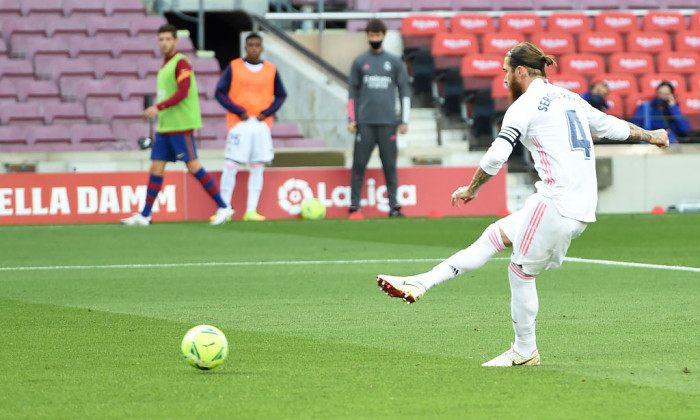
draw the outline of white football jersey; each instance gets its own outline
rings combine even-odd
[[[613,140],[626,140],[630,133],[629,124],[595,109],[577,94],[563,88],[552,85],[545,79],[538,78],[532,81],[526,92],[511,105],[505,115],[500,132],[479,165],[488,174],[495,175],[511,154],[516,142],[521,142],[531,154],[540,180],[535,185],[539,193],[552,199],[561,215],[583,222],[594,222],[597,203],[597,181],[595,167],[595,155],[591,133]]]

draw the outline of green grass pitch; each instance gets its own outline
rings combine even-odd
[[[700,267],[700,214],[603,216],[572,244],[569,256],[593,261],[566,261],[562,268],[539,275],[540,308],[537,332],[542,365],[535,368],[482,368],[480,364],[506,350],[512,340],[506,250],[480,269],[430,290],[420,302],[410,306],[384,295],[375,284],[376,273],[413,274],[427,269],[475,240],[494,218],[401,219],[235,222],[214,228],[205,223],[159,223],[146,228],[114,225],[0,226],[0,418],[176,419],[193,418],[268,419],[501,419],[581,419],[700,418],[700,271],[681,267]],[[180,353],[180,341],[187,330],[196,324],[214,324],[226,334],[231,348],[228,360],[213,372],[198,371],[187,365]],[[678,267],[603,265],[600,261],[628,262]]]

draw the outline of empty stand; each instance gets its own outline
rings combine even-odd
[[[88,26],[85,18],[79,17],[73,17],[61,19],[49,19],[46,23],[46,36],[53,38],[60,38],[64,40],[68,43],[72,37],[87,37],[92,35],[88,31]]]
[[[26,138],[26,126],[0,126],[0,148],[5,151],[22,150],[29,144]],[[17,146],[21,146],[18,149]]]
[[[223,149],[226,144],[226,139],[228,130],[226,121],[222,120],[220,122],[214,123],[204,124],[196,137],[197,139],[201,141],[200,146],[203,148],[218,148]],[[277,124],[273,124],[274,127]]]
[[[636,93],[639,91],[637,79],[633,75],[624,73],[608,73],[606,74],[601,74],[594,77],[595,80],[601,80],[607,83],[610,91],[623,96]]]
[[[582,9],[619,9],[619,0],[579,0],[579,7]]]
[[[62,0],[52,0],[30,1],[21,1],[22,15],[49,17],[56,16],[61,16],[63,12]]]
[[[37,103],[17,103],[10,106],[4,106],[0,107],[0,121],[4,125],[44,125],[44,112],[42,106]]]
[[[654,74],[648,74],[643,76],[640,80],[640,92],[646,95],[651,96],[655,95],[656,90],[659,84],[663,82],[669,82],[673,87],[676,94],[687,92],[686,82],[684,77],[678,74],[666,73],[656,73]]]
[[[625,33],[633,31],[637,31],[640,29],[637,17],[632,12],[616,11],[602,11],[596,15],[594,19],[594,30],[601,33],[610,31],[613,32]]]
[[[658,55],[658,71],[661,73],[675,73],[689,75],[696,73],[700,65],[700,55],[696,52],[665,52]]]
[[[606,113],[617,117],[622,118],[626,115],[624,107],[624,101],[620,95],[616,93],[612,92],[607,95],[606,102],[607,107]]]
[[[655,61],[652,55],[647,53],[615,53],[610,56],[609,63],[609,69],[611,73],[621,73],[625,72],[640,75],[655,72]]]
[[[479,52],[477,39],[475,35],[466,33],[441,33],[434,36],[431,51],[434,58],[434,66],[436,69],[457,68],[460,66],[462,58],[467,54]]]
[[[591,28],[590,18],[583,13],[575,13],[553,13],[546,18],[547,31],[552,32],[562,32],[574,34],[585,32],[589,32]]]
[[[501,54],[501,57],[516,45],[526,40],[524,35],[521,33],[512,32],[508,33],[502,32],[485,34],[482,39],[482,46],[481,51],[486,54],[492,53]]]
[[[120,84],[115,80],[111,79],[102,79],[98,80],[90,80],[82,82],[76,86],[77,95],[76,96],[77,101],[85,104],[86,109],[96,108],[100,108],[107,102],[120,101],[122,93],[120,88]]]
[[[0,80],[0,104],[12,104],[18,102],[19,100],[17,88],[17,83],[11,80]]]
[[[467,14],[463,13],[454,15],[450,20],[450,31],[456,33],[464,33],[482,35],[487,33],[494,32],[494,21],[491,16],[482,14]]]
[[[688,90],[691,92],[700,92],[700,73],[697,73],[690,76]]]
[[[540,32],[532,34],[531,39],[532,42],[542,48],[545,54],[550,55],[558,55],[574,53],[576,52],[576,47],[573,35],[571,33],[561,32]]]
[[[137,68],[130,62],[124,60],[116,59],[99,58],[94,61],[94,66],[97,78],[102,78],[109,77],[114,80],[139,79],[140,74]]]
[[[621,9],[656,9],[660,7],[659,0],[619,0],[619,5]]]
[[[495,10],[532,10],[534,7],[533,0],[493,0],[491,8]]]
[[[122,100],[129,100],[137,98],[142,98],[147,95],[155,96],[156,92],[157,82],[155,78],[148,78],[150,79],[126,80],[121,81],[119,88]],[[198,77],[198,86],[201,82]]]
[[[577,75],[573,74],[560,74],[549,78],[551,84],[562,87],[576,93],[582,94],[588,91],[588,81],[582,76]]]
[[[700,93],[696,92],[692,92],[678,95],[678,101],[681,112],[685,115],[689,122],[691,126],[695,129],[700,126]]]
[[[643,16],[642,25],[642,29],[645,31],[652,31],[673,32],[684,31],[686,28],[686,21],[684,16],[680,12],[668,11],[649,11]]]
[[[111,17],[99,16],[94,16],[86,19],[86,28],[90,36],[93,37],[100,35],[107,41],[131,36],[131,23],[126,19],[116,19]]]
[[[280,139],[286,139],[303,138],[303,137],[297,124],[293,122],[276,122],[272,124],[271,130],[271,134],[273,138]]]
[[[63,0],[63,15],[83,19],[98,16],[105,16],[106,13],[103,2],[100,0],[87,1],[83,0]]]
[[[196,74],[197,85],[199,93],[199,96],[208,99],[215,99],[216,87],[219,80],[219,76],[209,75],[202,75]],[[152,85],[155,86],[155,84]]]
[[[33,102],[37,101],[43,104],[54,102],[60,102],[59,90],[55,80],[44,80],[40,81],[20,81],[17,85],[18,97],[21,102]]]
[[[431,10],[450,10],[452,7],[452,0],[412,0],[412,10],[416,11]]]
[[[460,74],[463,79],[463,85],[466,90],[473,90],[485,88],[490,88],[494,76],[503,76],[503,56],[495,54],[469,54],[463,58],[460,69]]]
[[[618,32],[599,32],[586,32],[579,34],[578,43],[578,49],[579,53],[604,54],[610,54],[623,51],[623,45],[622,38]]]
[[[46,19],[39,17],[21,17],[23,18],[7,19],[2,22],[2,37],[8,42],[18,41],[22,38],[27,37],[43,36],[46,35]]]
[[[108,42],[100,37],[88,38],[77,36],[79,37],[73,37],[69,40],[69,44],[72,57],[88,59],[94,62],[98,59],[104,59],[113,58],[113,50]]]
[[[215,100],[200,100],[200,111],[202,116],[202,120],[204,125],[212,123],[216,123],[225,120],[226,110]]]
[[[693,31],[683,31],[675,33],[675,51],[684,51],[695,52],[700,51],[700,30],[695,30]]]
[[[508,108],[509,104],[509,91],[507,87],[504,82],[504,77],[497,76],[493,78],[491,86],[491,94],[494,101],[494,107],[497,112],[503,112]]]
[[[190,59],[194,72],[196,76],[202,75],[215,76],[220,76],[221,72],[218,61],[213,58],[201,58],[191,57]]]
[[[77,145],[81,144],[89,144],[102,146],[106,143],[111,144],[117,143],[117,140],[112,131],[111,127],[107,124],[92,124],[88,125],[74,125],[70,126],[70,134],[72,143]]]
[[[155,58],[157,54],[152,43],[148,42],[144,42],[144,40],[139,38],[124,37],[114,38],[110,45],[113,49],[113,54],[120,59],[131,62],[135,61],[141,58]]]
[[[537,32],[542,32],[543,28],[542,24],[542,20],[537,14],[531,13],[506,13],[499,18],[498,23],[499,32],[513,32],[527,34],[531,34]]]
[[[105,13],[110,17],[128,19],[145,15],[145,11],[141,0],[103,0]]]
[[[671,50],[670,36],[664,32],[635,31],[627,34],[627,52],[638,52],[659,53]]]
[[[152,16],[134,16],[129,19],[131,36],[148,35],[152,37],[152,39],[157,39],[157,31],[159,27],[167,23],[167,20],[162,16]]]
[[[87,124],[87,118],[85,114],[85,109],[83,103],[73,103],[48,103],[44,105],[44,112],[45,122],[47,125],[56,124],[66,125],[81,124]]]
[[[457,11],[464,10],[490,10],[492,6],[492,0],[452,0],[452,9]]]
[[[412,15],[402,19],[401,33],[404,40],[404,48],[409,49],[432,45],[431,44],[433,36],[439,33],[446,32],[446,23],[444,18],[438,16],[422,15]]]
[[[29,145],[33,147],[34,150],[73,150],[72,137],[68,126],[60,125],[54,125],[52,126],[35,126],[27,127],[26,134]]]
[[[15,59],[0,57],[0,69],[2,69],[0,76],[3,81],[8,81],[35,80],[36,78],[34,72],[34,68],[31,61],[27,60]]]
[[[91,108],[86,108],[86,114],[90,123],[107,123],[111,121],[113,125],[118,124],[126,125],[143,121],[143,101],[131,100],[133,101],[112,101],[103,103],[101,107],[96,106]]]

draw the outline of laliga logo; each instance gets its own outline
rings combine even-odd
[[[677,68],[692,67],[696,66],[696,61],[692,58],[669,58],[668,63],[671,66]]]
[[[292,215],[298,215],[301,211],[301,205],[306,199],[317,198],[328,208],[335,207],[349,207],[351,203],[351,187],[346,185],[336,186],[327,196],[327,186],[325,182],[318,182],[315,194],[308,182],[301,179],[290,178],[281,185],[278,190],[278,201],[280,208]],[[381,211],[388,212],[390,208],[385,185],[376,186],[376,179],[368,178],[366,184],[367,197],[362,197],[359,203],[363,206],[375,207]],[[417,190],[415,185],[398,185],[397,190],[397,203],[402,206],[415,206],[417,202]]]
[[[679,23],[679,19],[677,17],[673,16],[652,16],[652,21],[656,24],[660,26],[666,26],[675,25]]]
[[[606,80],[606,82],[611,90],[615,90],[629,88],[631,85],[629,81],[627,80]]]

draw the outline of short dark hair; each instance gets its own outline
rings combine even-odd
[[[658,91],[663,86],[667,86],[670,90],[673,95],[675,90],[673,85],[668,81],[663,81],[657,86],[656,90]]]
[[[371,19],[368,23],[365,30],[366,33],[373,32],[380,32],[385,34],[387,30],[386,26],[385,25],[381,20],[377,19]]]
[[[158,31],[159,35],[161,33],[170,32],[173,36],[173,38],[177,38],[177,28],[172,24],[166,24],[159,27]]]
[[[260,39],[262,42],[262,36],[255,32],[251,32],[246,36],[245,40],[246,44],[250,39]]]

